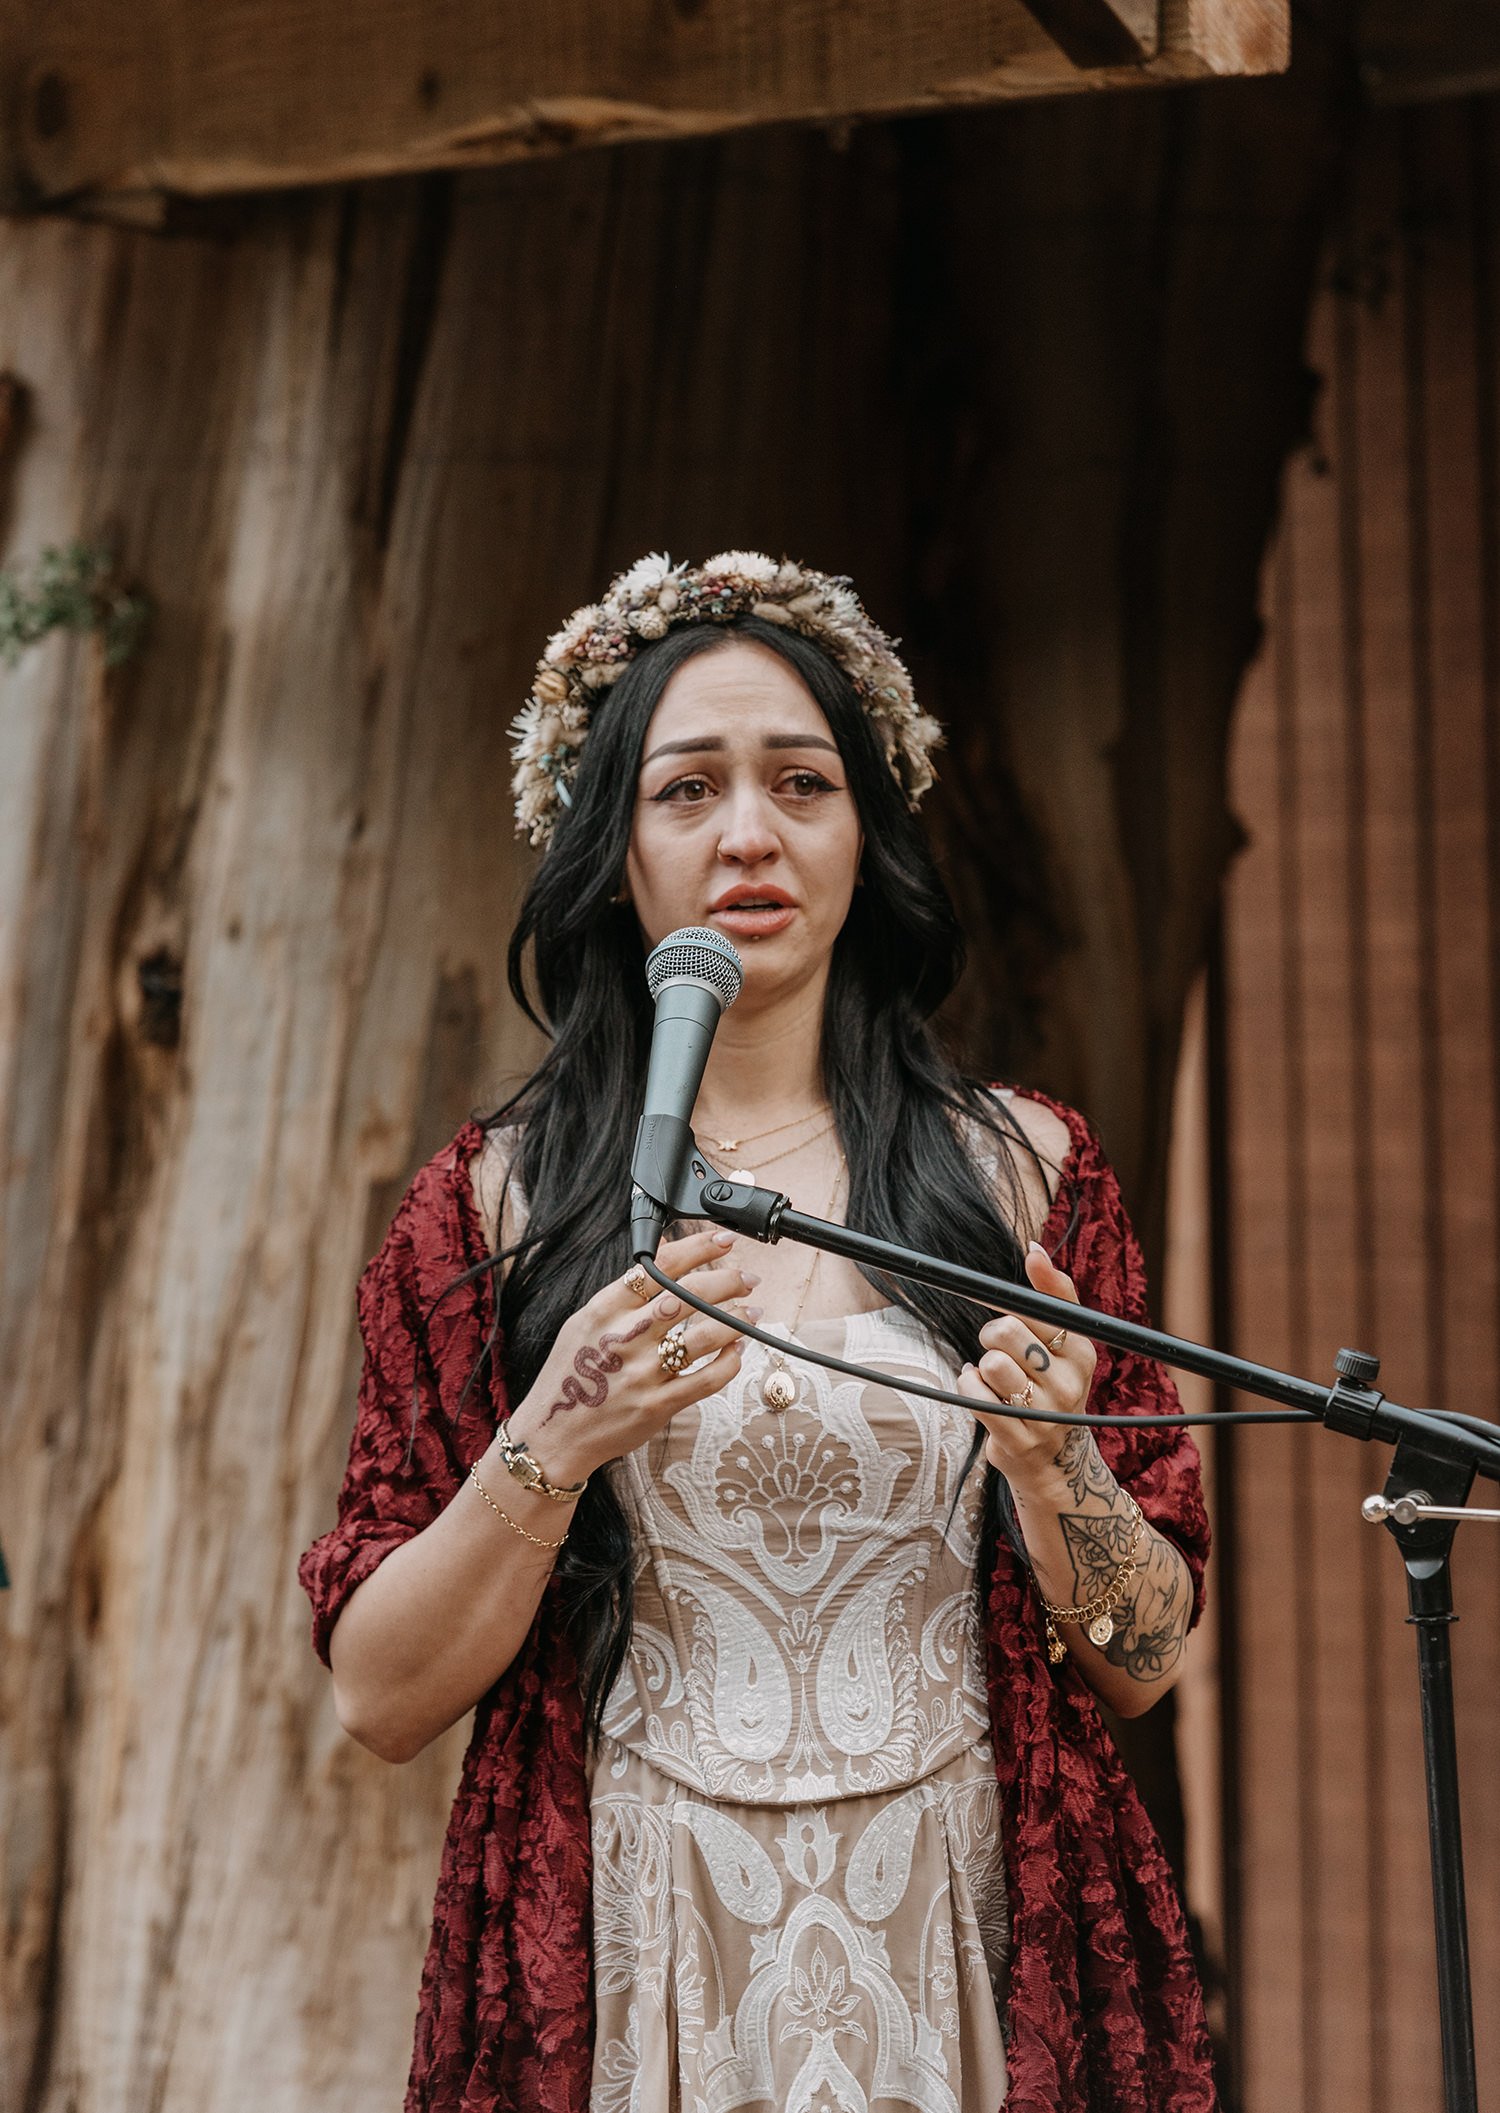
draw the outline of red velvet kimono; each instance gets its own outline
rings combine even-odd
[[[1216,2102],[1202,2008],[1176,1889],[1157,1840],[1086,1685],[1071,1663],[1049,1667],[1036,1589],[1024,1564],[1003,1544],[988,1595],[989,1692],[1012,1926],[1005,2113],[1210,2113]],[[417,2023],[406,2113],[586,2113],[590,2092],[592,2017],[589,1799],[576,1671],[549,1591],[522,1654],[479,1704],[444,1849]],[[303,1556],[298,1574],[314,1605],[313,1644],[326,1663],[330,1633],[347,1598],[393,1548],[425,1527],[452,1498],[505,1408],[502,1381],[458,1399],[493,1318],[489,1276],[441,1299],[454,1277],[487,1252],[469,1172],[483,1133],[472,1122],[416,1176],[358,1290],[365,1367],[336,1526]],[[1068,1124],[1073,1144],[1043,1239],[1088,1306],[1145,1319],[1142,1257],[1095,1134],[1075,1111],[1047,1101]],[[1199,1602],[1208,1535],[1196,1450],[1185,1431],[1101,1432],[1101,1452],[1148,1517],[1186,1553]],[[1091,1407],[1145,1413],[1176,1408],[1174,1385],[1162,1367],[1100,1347]],[[405,1466],[418,1318],[432,1309],[412,1467]]]

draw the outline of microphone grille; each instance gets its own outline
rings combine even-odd
[[[722,934],[708,927],[684,927],[668,935],[653,949],[646,962],[646,976],[651,998],[656,999],[668,984],[690,981],[706,984],[718,995],[722,1009],[734,1004],[743,982],[743,965],[736,949]]]

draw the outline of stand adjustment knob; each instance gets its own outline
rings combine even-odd
[[[1376,1422],[1384,1397],[1374,1383],[1379,1371],[1380,1359],[1372,1354],[1344,1348],[1337,1353],[1336,1363],[1337,1377],[1329,1393],[1323,1419],[1330,1428],[1366,1441],[1373,1437]]]

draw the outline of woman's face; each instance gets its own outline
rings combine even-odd
[[[626,873],[628,890],[649,946],[684,924],[720,929],[739,950],[746,969],[745,996],[764,998],[792,991],[823,975],[849,907],[864,840],[843,765],[824,715],[798,676],[776,653],[750,641],[735,641],[689,658],[669,679],[646,731]]]

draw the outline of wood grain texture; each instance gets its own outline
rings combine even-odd
[[[1290,63],[1292,52],[1291,14],[1274,0],[1234,0],[1227,6],[1220,0],[1162,0],[1162,38],[1164,50],[1190,50],[1206,71],[1219,76],[1252,75],[1281,71]],[[1339,8],[1320,5],[1307,9],[1303,26],[1317,38],[1324,34],[1330,19],[1337,20]]]
[[[527,1049],[498,1000],[496,947],[515,881],[502,807],[466,796],[505,769],[497,715],[473,712],[462,629],[428,635],[421,596],[382,591],[388,562],[416,584],[436,492],[380,515],[385,451],[422,442],[399,430],[400,295],[430,234],[416,200],[374,208],[342,233],[337,199],[263,240],[181,247],[51,227],[6,244],[8,359],[37,381],[39,439],[20,464],[14,522],[26,541],[113,519],[161,604],[147,661],[106,684],[85,650],[53,641],[7,678],[8,925],[4,1344],[16,1390],[6,1425],[6,1537],[14,1565],[5,1668],[7,1881],[22,1914],[6,1951],[8,2104],[215,2102],[315,2103],[330,2089],[361,2103],[390,2090],[409,2020],[387,2016],[386,1961],[419,1956],[456,1757],[453,1740],[398,1778],[341,1737],[308,1650],[293,1557],[324,1521],[349,1421],[351,1284],[366,1252],[368,1209]],[[422,1104],[443,952],[470,965],[488,999],[488,1033],[461,1087]],[[183,965],[181,1045],[163,1049],[141,1034],[140,962],[165,948]],[[464,601],[483,601],[485,543],[463,540]]]
[[[1231,783],[1250,838],[1228,898],[1236,1346],[1295,1371],[1327,1372],[1341,1344],[1377,1350],[1393,1398],[1493,1415],[1497,1330],[1496,668],[1500,666],[1494,325],[1500,190],[1495,107],[1489,102],[1384,119],[1370,132],[1352,205],[1331,246],[1309,346],[1322,386],[1315,443],[1288,476],[1285,522],[1267,573],[1268,642],[1240,709]],[[1358,1519],[1359,1498],[1381,1484],[1387,1453],[1323,1437],[1235,1434],[1239,1629],[1232,1656],[1243,1728],[1239,2036],[1245,2113],[1315,2113],[1331,2104],[1425,2113],[1441,2103],[1432,1930],[1413,1648],[1397,1554]],[[1477,1527],[1461,1536],[1454,1569],[1462,1619],[1454,1639],[1482,2100],[1500,2088],[1500,2043],[1485,1995],[1500,1968],[1500,1846],[1489,1792],[1500,1719],[1500,1547]]]
[[[400,0],[222,0],[208,10],[183,0],[157,0],[146,15],[91,0],[10,1],[0,46],[18,117],[1,136],[0,197],[12,203],[79,202],[99,193],[217,193],[530,158],[581,146],[696,135],[774,121],[832,121],[1098,88],[1276,70],[1285,65],[1289,0],[1175,0],[1156,36],[1152,0],[1068,0],[1068,6],[1138,25],[1124,64],[1076,65],[1021,0],[850,0],[770,7],[750,1],[560,0],[541,10],[514,0],[451,0],[441,9],[412,8]]]
[[[0,229],[0,360],[29,406],[0,489],[6,556],[107,527],[157,612],[142,658],[106,681],[86,647],[54,637],[7,675],[0,731],[0,1371],[0,1528],[16,1584],[0,1601],[0,1853],[4,1859],[2,2102],[30,2113],[306,2113],[397,2103],[459,1733],[397,1773],[339,1733],[292,1566],[331,1515],[353,1403],[352,1286],[414,1164],[534,1055],[502,991],[501,955],[527,865],[511,841],[505,731],[546,633],[642,550],[761,546],[854,574],[875,616],[905,637],[922,693],[953,731],[931,819],[976,942],[954,1021],[977,1068],[1037,1078],[1096,1115],[1148,1240],[1156,1237],[1180,1016],[1228,842],[1220,732],[1253,640],[1253,598],[1282,456],[1300,431],[1302,309],[1339,135],[1325,82],[1293,79],[1233,98],[1135,98],[863,129],[844,153],[816,132],[761,133],[242,206],[178,238],[50,219]],[[145,1007],[143,967],[180,963],[181,1020],[164,1036]]]

